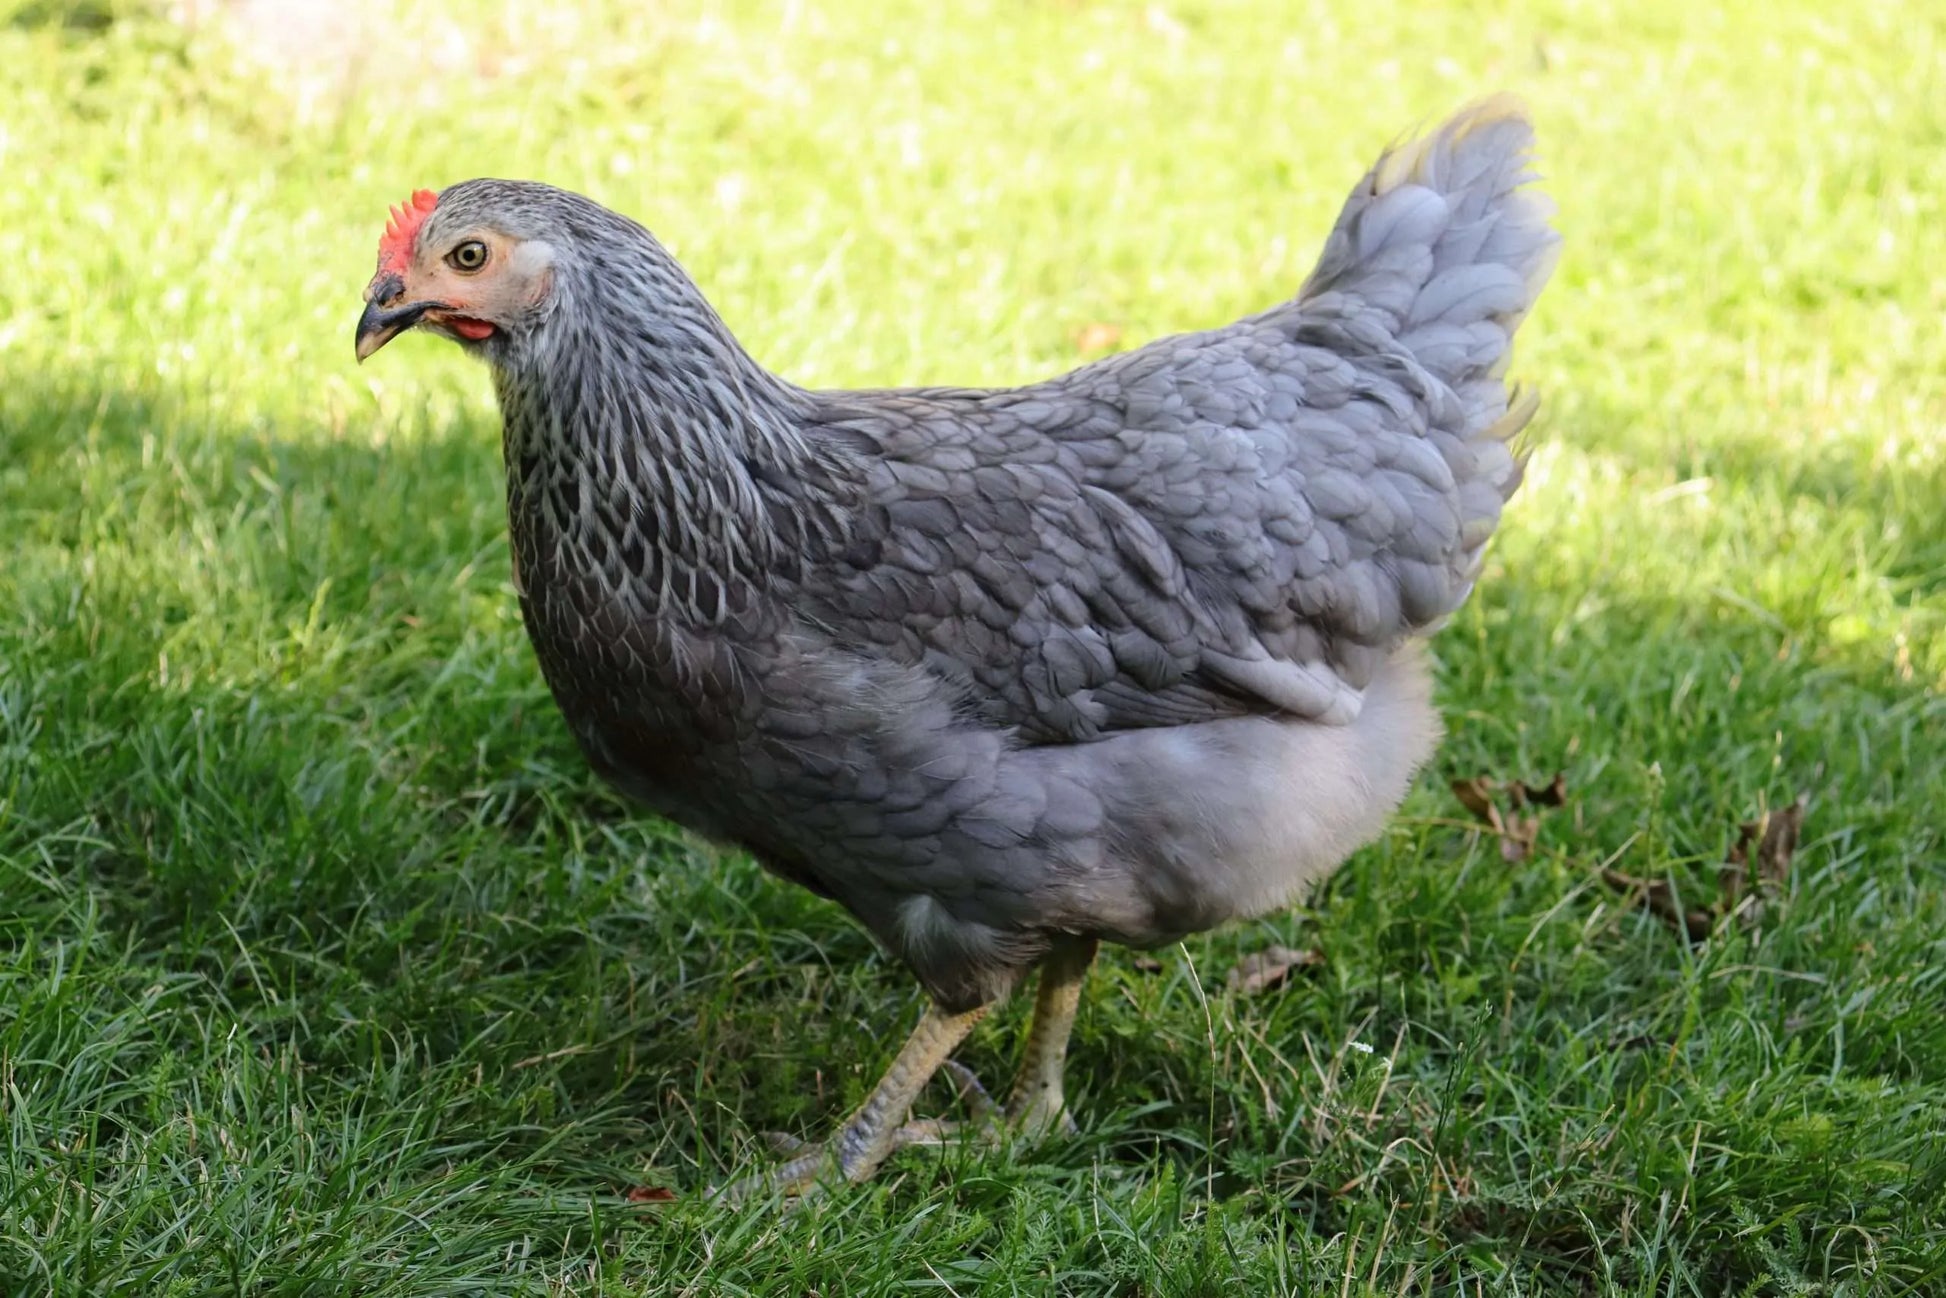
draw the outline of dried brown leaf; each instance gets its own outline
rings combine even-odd
[[[1707,939],[1725,917],[1733,916],[1746,925],[1761,919],[1767,897],[1786,886],[1809,798],[1802,793],[1790,806],[1739,825],[1738,841],[1731,847],[1720,875],[1718,899],[1709,908],[1680,907],[1674,888],[1667,881],[1644,879],[1613,869],[1602,870],[1604,881],[1619,890],[1638,894],[1640,904],[1694,944]]]
[[[1501,813],[1491,797],[1496,783],[1488,777],[1452,780],[1450,787],[1455,796],[1468,811],[1488,825],[1497,833],[1505,833]]]
[[[1524,861],[1533,854],[1540,826],[1540,817],[1515,814],[1527,807],[1542,808],[1566,805],[1565,773],[1558,773],[1547,786],[1533,786],[1517,780],[1503,783],[1486,776],[1451,781],[1450,786],[1455,796],[1468,811],[1500,837],[1500,856],[1509,863]],[[1495,797],[1496,791],[1503,793],[1511,810],[1503,812]]]
[[[667,1187],[638,1185],[630,1188],[625,1194],[626,1202],[633,1203],[667,1202],[677,1200],[677,1193]]]
[[[1521,797],[1517,802],[1523,800],[1527,803],[1539,807],[1560,807],[1565,805],[1567,792],[1564,772],[1559,772],[1547,786],[1535,786],[1522,783],[1518,787]]]
[[[1242,957],[1228,975],[1228,986],[1239,994],[1252,995],[1275,989],[1286,981],[1293,970],[1323,963],[1323,955],[1313,947],[1300,951],[1274,944],[1266,950]]]
[[[1620,891],[1639,893],[1640,903],[1660,920],[1693,943],[1702,941],[1709,936],[1714,927],[1718,912],[1712,909],[1681,907],[1671,884],[1665,880],[1640,878],[1609,867],[1602,872],[1605,881]]]
[[[1808,806],[1808,795],[1801,792],[1791,805],[1781,810],[1769,813],[1753,826],[1743,826],[1746,832],[1753,828],[1757,831],[1757,861],[1759,878],[1769,884],[1780,886],[1788,882],[1792,862]]]
[[[1783,809],[1764,813],[1757,820],[1740,824],[1737,842],[1729,849],[1721,885],[1723,911],[1736,912],[1748,924],[1761,918],[1766,894],[1781,891],[1787,886],[1792,862],[1808,803],[1808,795],[1801,793],[1793,803]]]
[[[1515,863],[1526,859],[1532,854],[1540,826],[1539,816],[1523,817],[1515,816],[1508,822],[1500,840],[1500,853],[1504,862]]]

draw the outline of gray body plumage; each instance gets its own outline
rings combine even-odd
[[[1313,276],[1293,300],[1221,329],[1169,338],[1023,389],[824,392],[793,388],[748,357],[677,266],[639,226],[570,193],[515,182],[471,181],[444,191],[428,229],[482,220],[551,246],[553,290],[534,329],[481,342],[503,407],[514,557],[524,615],[548,681],[579,743],[602,774],[667,817],[752,850],[772,869],[844,904],[951,1009],[1000,995],[1064,933],[1149,945],[1282,905],[1377,832],[1438,736],[1418,639],[1463,602],[1521,465],[1508,443],[1532,412],[1503,383],[1513,332],[1545,280],[1557,246],[1544,201],[1526,188],[1530,127],[1503,104],[1489,103],[1382,160],[1351,196]]]

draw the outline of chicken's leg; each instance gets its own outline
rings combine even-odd
[[[1097,941],[1088,937],[1056,948],[1042,964],[1035,1008],[1021,1066],[1013,1084],[1005,1112],[1008,1124],[1022,1134],[1037,1138],[1057,1129],[1074,1130],[1064,1104],[1064,1063],[1086,976],[1097,951]]]
[[[950,1054],[989,1010],[983,1006],[955,1015],[931,1005],[873,1091],[829,1141],[797,1150],[785,1163],[771,1171],[741,1178],[716,1190],[716,1197],[736,1201],[774,1190],[799,1194],[814,1188],[821,1178],[834,1171],[851,1183],[868,1179],[900,1144],[899,1133],[915,1097]]]
[[[1077,938],[1056,947],[1042,962],[1036,1002],[1021,1063],[1004,1109],[993,1102],[972,1072],[947,1060],[947,1066],[972,1113],[975,1137],[992,1144],[1008,1132],[1034,1140],[1059,1130],[1065,1134],[1074,1130],[1064,1102],[1064,1068],[1066,1053],[1087,972],[1096,954],[1097,942],[1091,938]],[[896,1146],[940,1143],[962,1132],[964,1124],[933,1119],[907,1124],[893,1136]]]

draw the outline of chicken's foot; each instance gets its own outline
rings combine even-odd
[[[787,1161],[771,1171],[746,1176],[719,1188],[713,1196],[735,1202],[766,1193],[807,1194],[833,1173],[852,1183],[868,1179],[899,1145],[900,1127],[917,1095],[950,1054],[987,1012],[985,1005],[959,1014],[946,1013],[931,1005],[873,1091],[830,1140],[821,1144],[799,1146]]]
[[[786,1136],[772,1139],[787,1160],[777,1168],[735,1180],[715,1192],[716,1197],[736,1201],[768,1193],[807,1195],[833,1174],[855,1183],[869,1178],[895,1150],[912,1145],[937,1145],[964,1138],[989,1147],[1009,1138],[1034,1140],[1075,1131],[1064,1098],[1064,1064],[1085,978],[1098,947],[1094,939],[1076,939],[1055,948],[1041,965],[1036,1001],[1019,1069],[1005,1106],[995,1101],[971,1070],[948,1057],[988,1011],[987,1006],[952,1015],[930,1006],[873,1092],[829,1141],[814,1145]],[[903,1122],[920,1090],[940,1070],[951,1078],[969,1115],[964,1122],[938,1119]]]
[[[996,1103],[970,1070],[950,1059],[943,1062],[970,1114],[966,1122],[929,1119],[906,1124],[893,1134],[894,1148],[922,1144],[938,1144],[967,1135],[985,1144],[994,1144],[1009,1135],[1034,1141],[1057,1132],[1069,1136],[1075,1129],[1064,1100],[1064,1069],[1066,1054],[1087,972],[1098,948],[1094,939],[1077,939],[1056,948],[1042,963],[1036,1001],[1021,1064],[1004,1108]]]

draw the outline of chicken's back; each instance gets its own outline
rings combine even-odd
[[[965,678],[993,715],[1037,739],[1070,740],[1229,715],[1272,714],[1341,725],[1355,719],[1372,676],[1404,639],[1432,630],[1465,599],[1521,465],[1509,442],[1528,422],[1535,403],[1514,398],[1504,380],[1513,335],[1544,283],[1558,250],[1545,198],[1528,189],[1532,128],[1511,100],[1487,101],[1381,159],[1349,197],[1314,274],[1293,300],[1221,329],[1175,336],[1023,389],[821,394],[823,422],[866,434],[874,448],[870,562],[819,573],[813,602],[882,645]]]

